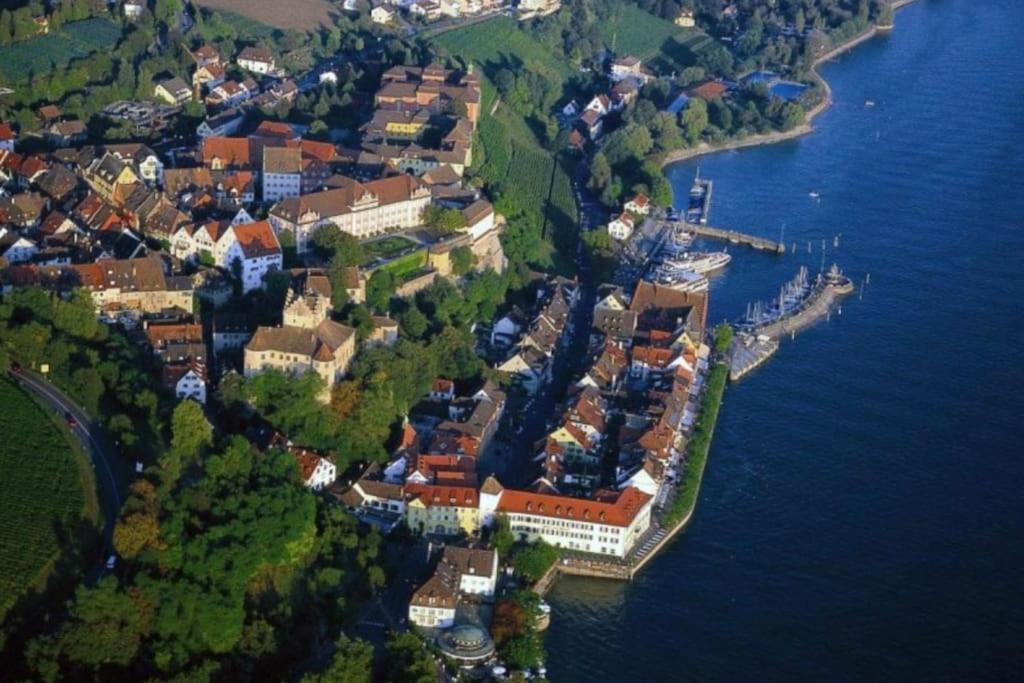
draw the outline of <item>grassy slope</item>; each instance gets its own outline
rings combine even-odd
[[[0,379],[0,432],[4,435],[5,445],[0,451],[0,478],[3,488],[0,498],[0,620],[24,591],[42,583],[60,552],[58,527],[70,532],[83,515],[95,521],[98,516],[91,470],[86,460],[71,436],[28,396],[6,379]]]
[[[619,3],[617,20],[606,22],[601,26],[602,35],[607,45],[612,46],[617,55],[632,55],[647,60],[658,54],[663,44],[672,37],[687,32],[668,21],[648,13],[635,5]]]
[[[6,80],[19,81],[33,74],[46,73],[56,65],[63,66],[73,59],[84,57],[100,49],[105,49],[117,43],[121,36],[121,26],[107,19],[93,18],[69,24],[50,34],[22,41],[0,48],[0,72]]]
[[[618,20],[602,24],[602,36],[609,46],[613,45],[616,55],[634,55],[646,61],[651,68],[660,73],[671,73],[695,64],[700,53],[714,44],[714,40],[698,29],[684,29],[676,26],[671,22],[648,13],[633,5],[622,3],[619,7]]]
[[[555,229],[574,231],[578,218],[568,175],[553,153],[543,147],[526,119],[508,107],[500,104],[492,117],[490,112],[496,97],[495,89],[487,78],[504,66],[514,71],[524,68],[543,75],[552,83],[563,84],[572,73],[568,66],[521,30],[515,21],[505,16],[497,19],[446,33],[437,38],[436,42],[450,52],[478,65],[483,71],[483,114],[478,129],[479,142],[483,149],[477,170],[486,181],[507,191],[524,207],[533,207],[546,216]]]

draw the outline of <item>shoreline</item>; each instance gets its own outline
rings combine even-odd
[[[663,170],[673,164],[692,159],[717,153],[772,144],[802,137],[814,131],[813,120],[832,105],[832,90],[828,82],[818,71],[819,66],[853,49],[881,33],[886,33],[892,30],[893,26],[883,27],[873,24],[868,29],[815,59],[810,70],[811,78],[819,84],[824,92],[824,96],[821,102],[807,112],[805,122],[788,131],[776,131],[730,140],[720,145],[713,145],[703,141],[695,147],[672,151],[659,163]],[[892,4],[893,12],[910,4],[916,0],[895,0]]]

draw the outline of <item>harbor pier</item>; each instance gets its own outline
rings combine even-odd
[[[756,328],[756,334],[772,339],[777,339],[788,334],[794,334],[812,325],[822,318],[827,316],[838,299],[853,292],[854,288],[852,281],[844,277],[826,276],[819,279],[811,293],[798,309],[779,319]]]
[[[739,332],[734,338],[728,354],[730,381],[737,381],[756,369],[766,362],[778,351],[779,341],[763,335],[756,336]]]
[[[699,236],[727,241],[734,244],[742,244],[758,250],[770,251],[781,255],[787,251],[785,245],[775,241],[735,231],[698,224],[687,224],[686,229]]]

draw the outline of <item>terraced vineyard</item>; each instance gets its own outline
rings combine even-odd
[[[562,234],[575,234],[578,217],[572,193],[570,178],[551,150],[545,148],[537,138],[526,119],[499,102],[493,114],[496,92],[488,77],[502,67],[513,69],[524,68],[542,75],[560,88],[571,74],[569,67],[519,28],[515,21],[506,17],[502,17],[444,34],[434,41],[449,51],[482,68],[483,112],[478,128],[478,142],[482,152],[475,169],[483,179],[499,192],[510,196],[522,207],[535,210],[546,217],[549,225]]]
[[[498,17],[494,19],[445,33],[432,41],[447,50],[482,67],[486,75],[491,76],[501,67],[508,67],[514,71],[523,68],[545,76],[551,83],[561,83],[571,75],[570,67],[534,39],[519,29],[517,22],[509,17]]]
[[[77,446],[30,397],[4,378],[0,378],[0,433],[4,434],[4,445],[0,450],[0,479],[4,484],[4,492],[0,499],[0,621],[24,591],[43,582],[61,552],[60,532],[71,533],[86,511],[88,501],[91,509],[96,510],[90,470],[84,455],[74,451]]]
[[[689,30],[678,27],[669,21],[653,15],[632,4],[619,3],[617,7],[617,16],[615,20],[604,22],[601,27],[602,36],[606,44],[619,56],[630,55],[646,60],[658,55],[664,44],[675,37],[685,35]]]
[[[56,31],[46,35],[19,42],[0,48],[0,74],[6,82],[19,82],[35,74],[47,73],[56,66],[64,66],[73,59],[85,57],[101,49],[109,49],[121,39],[121,26],[105,18],[93,18],[68,24]]]

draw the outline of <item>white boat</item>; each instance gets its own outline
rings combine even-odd
[[[723,268],[731,261],[731,254],[723,252],[688,252],[674,258],[663,260],[663,265],[673,269],[694,271],[699,274],[705,274]]]
[[[820,194],[819,193],[815,191],[811,191],[810,193],[809,191],[809,196],[814,199],[816,199],[820,198]]]
[[[872,100],[866,100],[865,103],[865,107],[871,108],[870,107],[875,107],[875,102]]]
[[[681,291],[694,292],[702,292],[708,290],[708,281],[706,277],[690,269],[681,269],[662,264],[653,270],[649,278],[652,282]]]

